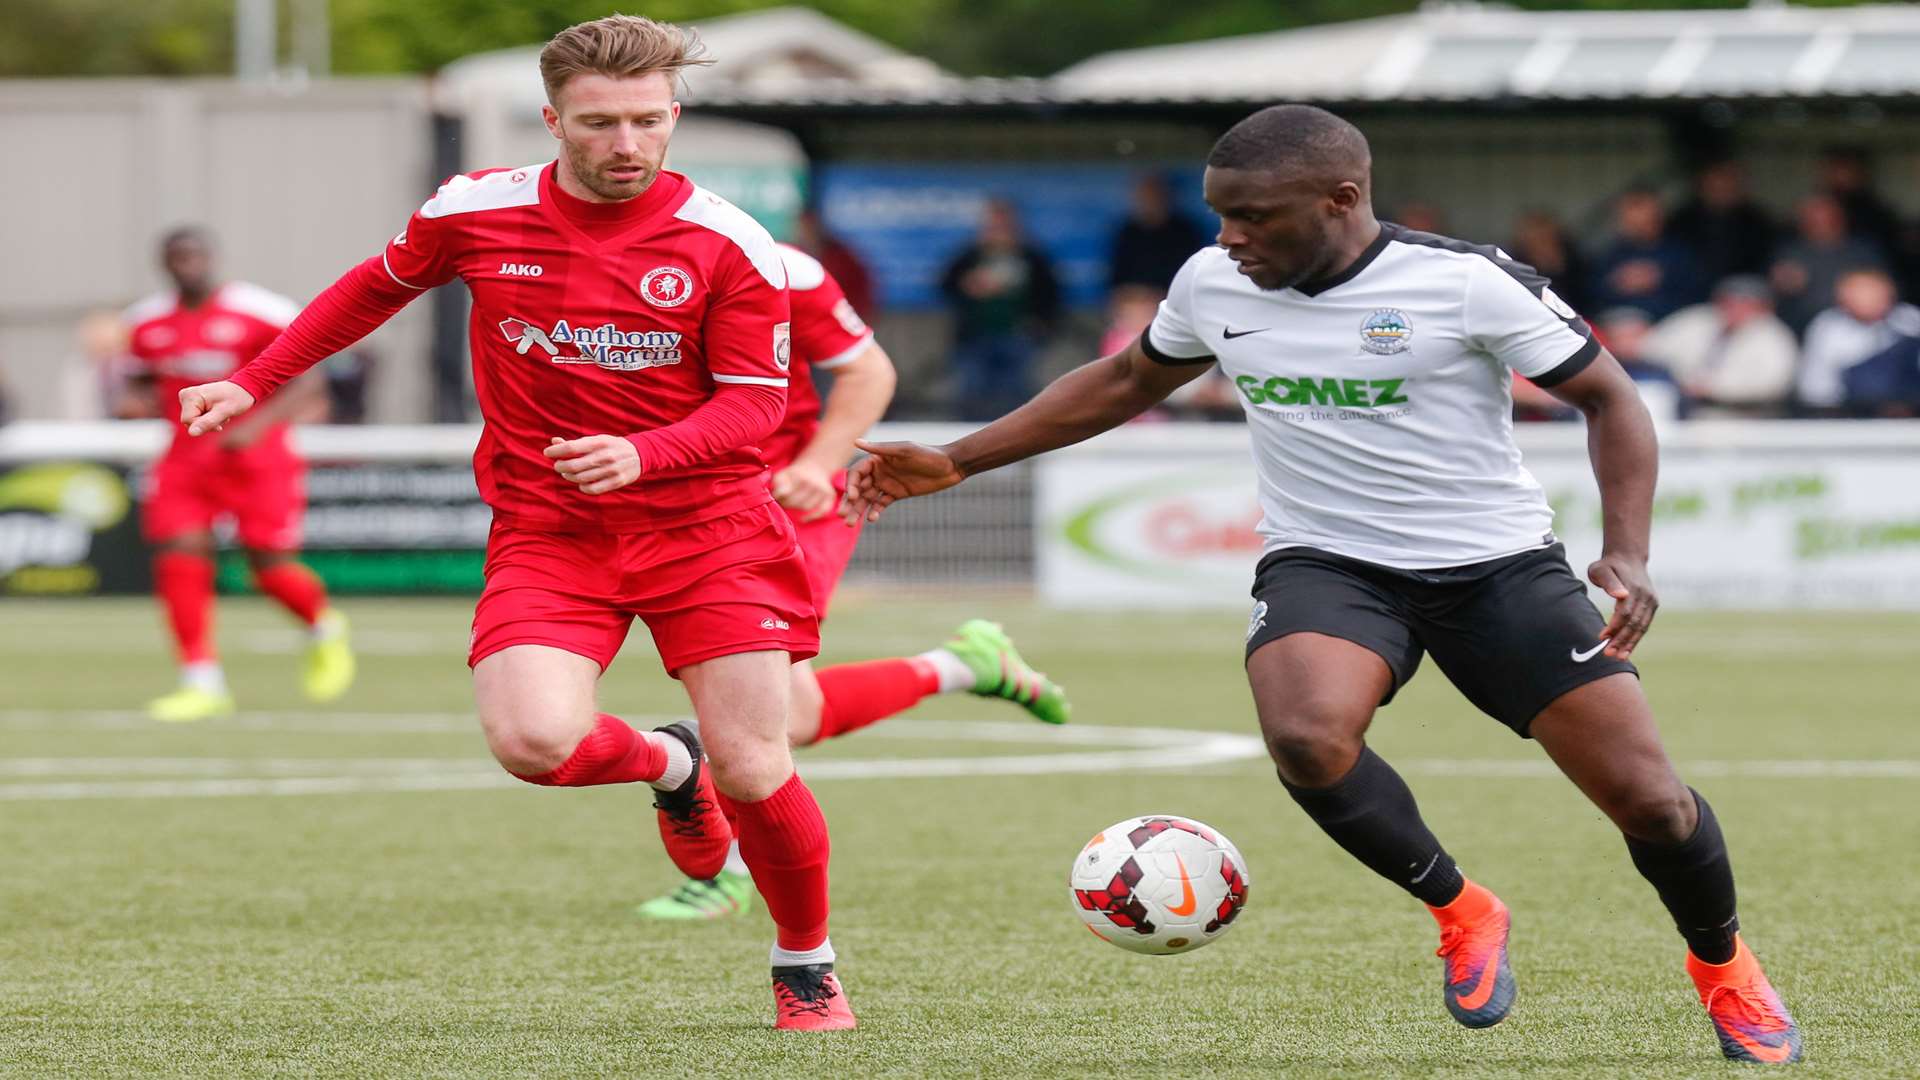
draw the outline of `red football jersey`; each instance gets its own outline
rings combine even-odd
[[[473,296],[469,333],[475,386],[484,425],[473,463],[480,492],[503,524],[532,529],[641,531],[692,523],[770,501],[764,466],[756,449],[746,446],[687,468],[645,472],[635,484],[593,497],[558,475],[543,451],[552,438],[648,431],[682,420],[711,397],[718,382],[788,388],[789,342],[785,271],[771,236],[748,215],[677,174],[663,171],[646,193],[622,203],[588,203],[558,189],[548,164],[454,176],[419,210],[383,253],[387,272],[402,285],[423,289],[461,277]]]
[[[129,331],[129,351],[155,379],[161,415],[177,420],[179,392],[187,387],[227,378],[255,357],[284,330],[301,309],[293,301],[257,286],[240,281],[222,284],[206,302],[194,308],[182,307],[176,293],[166,292],[141,300],[127,309],[123,317]],[[221,450],[218,439],[190,439],[182,425],[174,425],[174,440],[167,453],[214,453]],[[286,439],[286,426],[280,423],[264,433],[252,446],[270,446]]]
[[[845,296],[839,284],[816,258],[792,246],[779,244],[779,253],[786,270],[792,329],[792,370],[786,410],[780,426],[762,445],[762,455],[770,469],[778,470],[791,463],[813,438],[822,406],[809,369],[829,370],[853,361],[872,339],[872,333]]]

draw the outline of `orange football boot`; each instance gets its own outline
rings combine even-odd
[[[1436,954],[1443,959],[1443,1000],[1450,1014],[1462,1025],[1472,1028],[1487,1028],[1506,1018],[1516,997],[1516,984],[1508,963],[1509,909],[1492,892],[1469,880],[1458,897],[1444,907],[1428,907],[1441,928],[1441,944]]]
[[[1802,1052],[1799,1029],[1744,942],[1736,934],[1734,958],[1723,964],[1708,964],[1689,952],[1685,965],[1714,1026],[1725,1056],[1733,1061],[1761,1064],[1785,1064],[1799,1061]]]

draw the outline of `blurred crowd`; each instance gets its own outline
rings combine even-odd
[[[1507,251],[1551,275],[1558,294],[1589,317],[1599,337],[1646,390],[1649,401],[1672,416],[1911,416],[1920,407],[1920,309],[1902,299],[1920,294],[1920,222],[1906,221],[1878,191],[1865,153],[1838,147],[1822,155],[1814,188],[1800,197],[1782,221],[1751,194],[1744,166],[1736,160],[1713,161],[1696,171],[1684,196],[1676,201],[1651,188],[1628,189],[1613,200],[1611,230],[1599,245],[1584,250],[1551,215],[1530,212],[1519,219]],[[1515,386],[1521,417],[1559,419],[1569,412],[1535,387]]]
[[[1641,386],[1650,406],[1663,417],[1876,417],[1920,414],[1920,309],[1903,298],[1920,296],[1920,221],[1906,220],[1875,188],[1870,159],[1856,148],[1833,148],[1820,159],[1816,184],[1782,218],[1750,192],[1746,170],[1738,160],[1713,161],[1696,170],[1678,198],[1647,186],[1628,189],[1611,201],[1609,226],[1583,238],[1551,212],[1520,213],[1501,248],[1551,277],[1557,294],[1588,317],[1599,336]],[[1014,208],[998,201],[988,206],[977,240],[953,260],[943,281],[956,325],[951,363],[955,412],[963,419],[990,419],[1030,395],[1035,360],[1060,325],[1059,290],[1045,253],[1023,239]],[[1175,271],[1191,252],[1212,241],[1207,229],[1178,210],[1162,177],[1146,176],[1136,186],[1129,215],[1112,236],[1103,356],[1121,347],[1144,330]],[[1195,381],[1155,416],[1237,420],[1240,406],[1223,378]],[[1516,417],[1526,420],[1572,419],[1573,411],[1521,378],[1515,382]],[[1422,202],[1390,208],[1382,215],[1411,229],[1449,233],[1442,211]]]

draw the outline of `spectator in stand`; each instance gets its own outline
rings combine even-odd
[[[1745,169],[1735,160],[1723,160],[1706,165],[1694,177],[1694,196],[1674,213],[1668,225],[1669,234],[1688,247],[1709,282],[1735,275],[1765,275],[1777,240],[1777,226],[1748,190]]]
[[[1655,419],[1661,421],[1685,418],[1688,414],[1685,399],[1676,380],[1668,369],[1648,357],[1647,349],[1654,325],[1640,308],[1620,307],[1601,312],[1592,322],[1596,337],[1607,350],[1613,354],[1632,380]]]
[[[1513,238],[1508,250],[1515,260],[1533,267],[1548,278],[1556,294],[1576,311],[1585,312],[1591,310],[1592,295],[1588,285],[1587,268],[1565,227],[1551,212],[1536,209],[1525,212],[1516,220]]]
[[[1645,359],[1665,367],[1679,385],[1691,416],[1727,415],[1778,416],[1789,399],[1798,358],[1798,344],[1791,330],[1774,313],[1771,293],[1764,279],[1749,274],[1725,278],[1714,288],[1712,302],[1689,306],[1658,322],[1644,343]]]
[[[1796,383],[1796,403],[1805,415],[1839,415],[1845,412],[1846,398],[1845,374],[1852,368],[1892,348],[1904,338],[1920,336],[1920,309],[1900,302],[1891,276],[1879,269],[1855,269],[1842,275],[1835,290],[1835,305],[1814,318],[1808,329]]]
[[[1782,319],[1798,334],[1805,335],[1813,318],[1834,302],[1835,286],[1843,274],[1858,268],[1886,269],[1886,261],[1879,247],[1850,234],[1844,209],[1838,199],[1822,192],[1803,197],[1796,210],[1797,234],[1777,251],[1770,275]]]
[[[796,217],[794,225],[793,244],[819,261],[841,288],[850,305],[863,317],[871,318],[876,312],[872,278],[865,264],[853,250],[827,230],[816,208],[810,206],[802,209]]]
[[[138,373],[141,364],[129,354],[127,329],[118,310],[97,309],[84,314],[76,325],[74,343],[78,353],[73,364],[65,371],[58,416],[65,419],[91,419],[120,416],[122,407],[131,407],[126,394],[128,384]],[[151,396],[147,394],[146,413],[151,416],[153,407]]]
[[[1865,149],[1857,146],[1834,146],[1824,150],[1818,169],[1818,192],[1834,199],[1844,212],[1848,234],[1884,249],[1901,233],[1902,225],[1899,214],[1874,188],[1871,162]]]
[[[1594,270],[1594,302],[1601,308],[1628,306],[1639,308],[1655,321],[1705,296],[1699,269],[1688,249],[1666,233],[1661,197],[1651,189],[1636,188],[1619,195],[1615,205],[1616,238],[1599,259]]]
[[[1893,345],[1849,368],[1843,374],[1846,406],[1854,415],[1910,418],[1920,413],[1920,336],[1902,336]]]
[[[1910,296],[1920,291],[1920,222],[1904,222],[1895,207],[1876,191],[1872,162],[1866,150],[1858,146],[1835,146],[1825,150],[1819,166],[1819,189],[1837,199],[1846,214],[1849,232],[1856,238],[1885,252],[1896,286]]]
[[[1117,286],[1110,295],[1108,303],[1108,321],[1100,340],[1099,355],[1110,356],[1121,351],[1144,333],[1157,312],[1158,305],[1164,294],[1164,289],[1142,284]]]
[[[1045,254],[1025,241],[1016,208],[1002,199],[987,202],[978,238],[949,263],[942,277],[942,290],[952,305],[955,321],[952,361],[957,383],[956,402],[960,418],[970,421],[992,420],[1029,398],[1035,360],[1059,315],[1060,299],[1056,276]]]
[[[1163,295],[1175,274],[1192,254],[1211,242],[1201,227],[1174,207],[1171,188],[1163,176],[1149,173],[1139,179],[1133,190],[1129,215],[1115,232],[1110,247],[1109,286],[1116,290],[1129,286],[1146,286]]]

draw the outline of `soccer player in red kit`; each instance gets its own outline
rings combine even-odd
[[[891,399],[896,380],[892,363],[833,277],[815,257],[788,245],[779,245],[787,277],[792,330],[792,362],[786,412],[779,429],[761,443],[762,457],[772,471],[772,492],[797,529],[816,611],[823,620],[833,593],[850,560],[864,522],[844,523],[837,513],[855,440],[880,419]],[[816,672],[810,660],[793,664],[788,738],[796,748],[848,733],[904,711],[931,694],[962,692],[1014,701],[1041,720],[1058,724],[1068,719],[1069,705],[1063,689],[1026,663],[1000,626],[977,618],[964,623],[943,646],[915,655],[831,666]],[[752,881],[735,845],[719,872],[708,878],[690,878],[671,892],[640,904],[635,912],[646,919],[703,920],[742,914],[751,900]],[[824,407],[810,376],[812,369],[827,372],[832,384]]]
[[[512,775],[539,785],[651,784],[661,813],[672,822],[668,853],[690,877],[713,876],[734,834],[778,931],[771,957],[777,1028],[815,1030],[854,1027],[828,939],[828,833],[818,803],[795,773],[786,737],[791,664],[818,652],[817,621],[792,522],[773,500],[756,444],[775,429],[785,409],[790,348],[784,270],[772,239],[749,216],[661,166],[680,110],[674,83],[684,67],[705,62],[691,33],[644,18],[616,15],[564,29],[541,52],[546,125],[561,145],[557,162],[451,178],[384,249],[324,292],[260,358],[229,380],[183,391],[182,419],[195,434],[216,430],[304,367],[364,335],[425,289],[461,277],[473,296],[470,335],[476,393],[485,423],[474,459],[478,488],[495,513],[470,650],[480,722],[493,755]],[[640,731],[595,707],[596,684],[637,615],[646,623],[666,669],[685,686],[698,722]]]
[[[193,440],[180,430],[151,470],[142,499],[143,532],[156,549],[153,564],[155,590],[174,638],[181,667],[180,687],[150,702],[149,715],[164,722],[188,722],[230,715],[235,707],[213,644],[214,523],[231,517],[261,591],[299,618],[310,631],[303,685],[309,699],[325,702],[344,695],[355,674],[344,618],[330,607],[324,584],[297,559],[304,506],[304,463],[290,444],[288,422],[317,400],[313,393],[289,393],[210,440]],[[171,403],[188,385],[231,374],[253,358],[286,327],[299,308],[291,301],[250,283],[218,281],[211,237],[201,228],[183,227],[166,234],[161,243],[161,263],[174,288],[136,303],[125,314],[130,352],[141,365],[120,411],[129,415],[155,415],[155,401]]]

